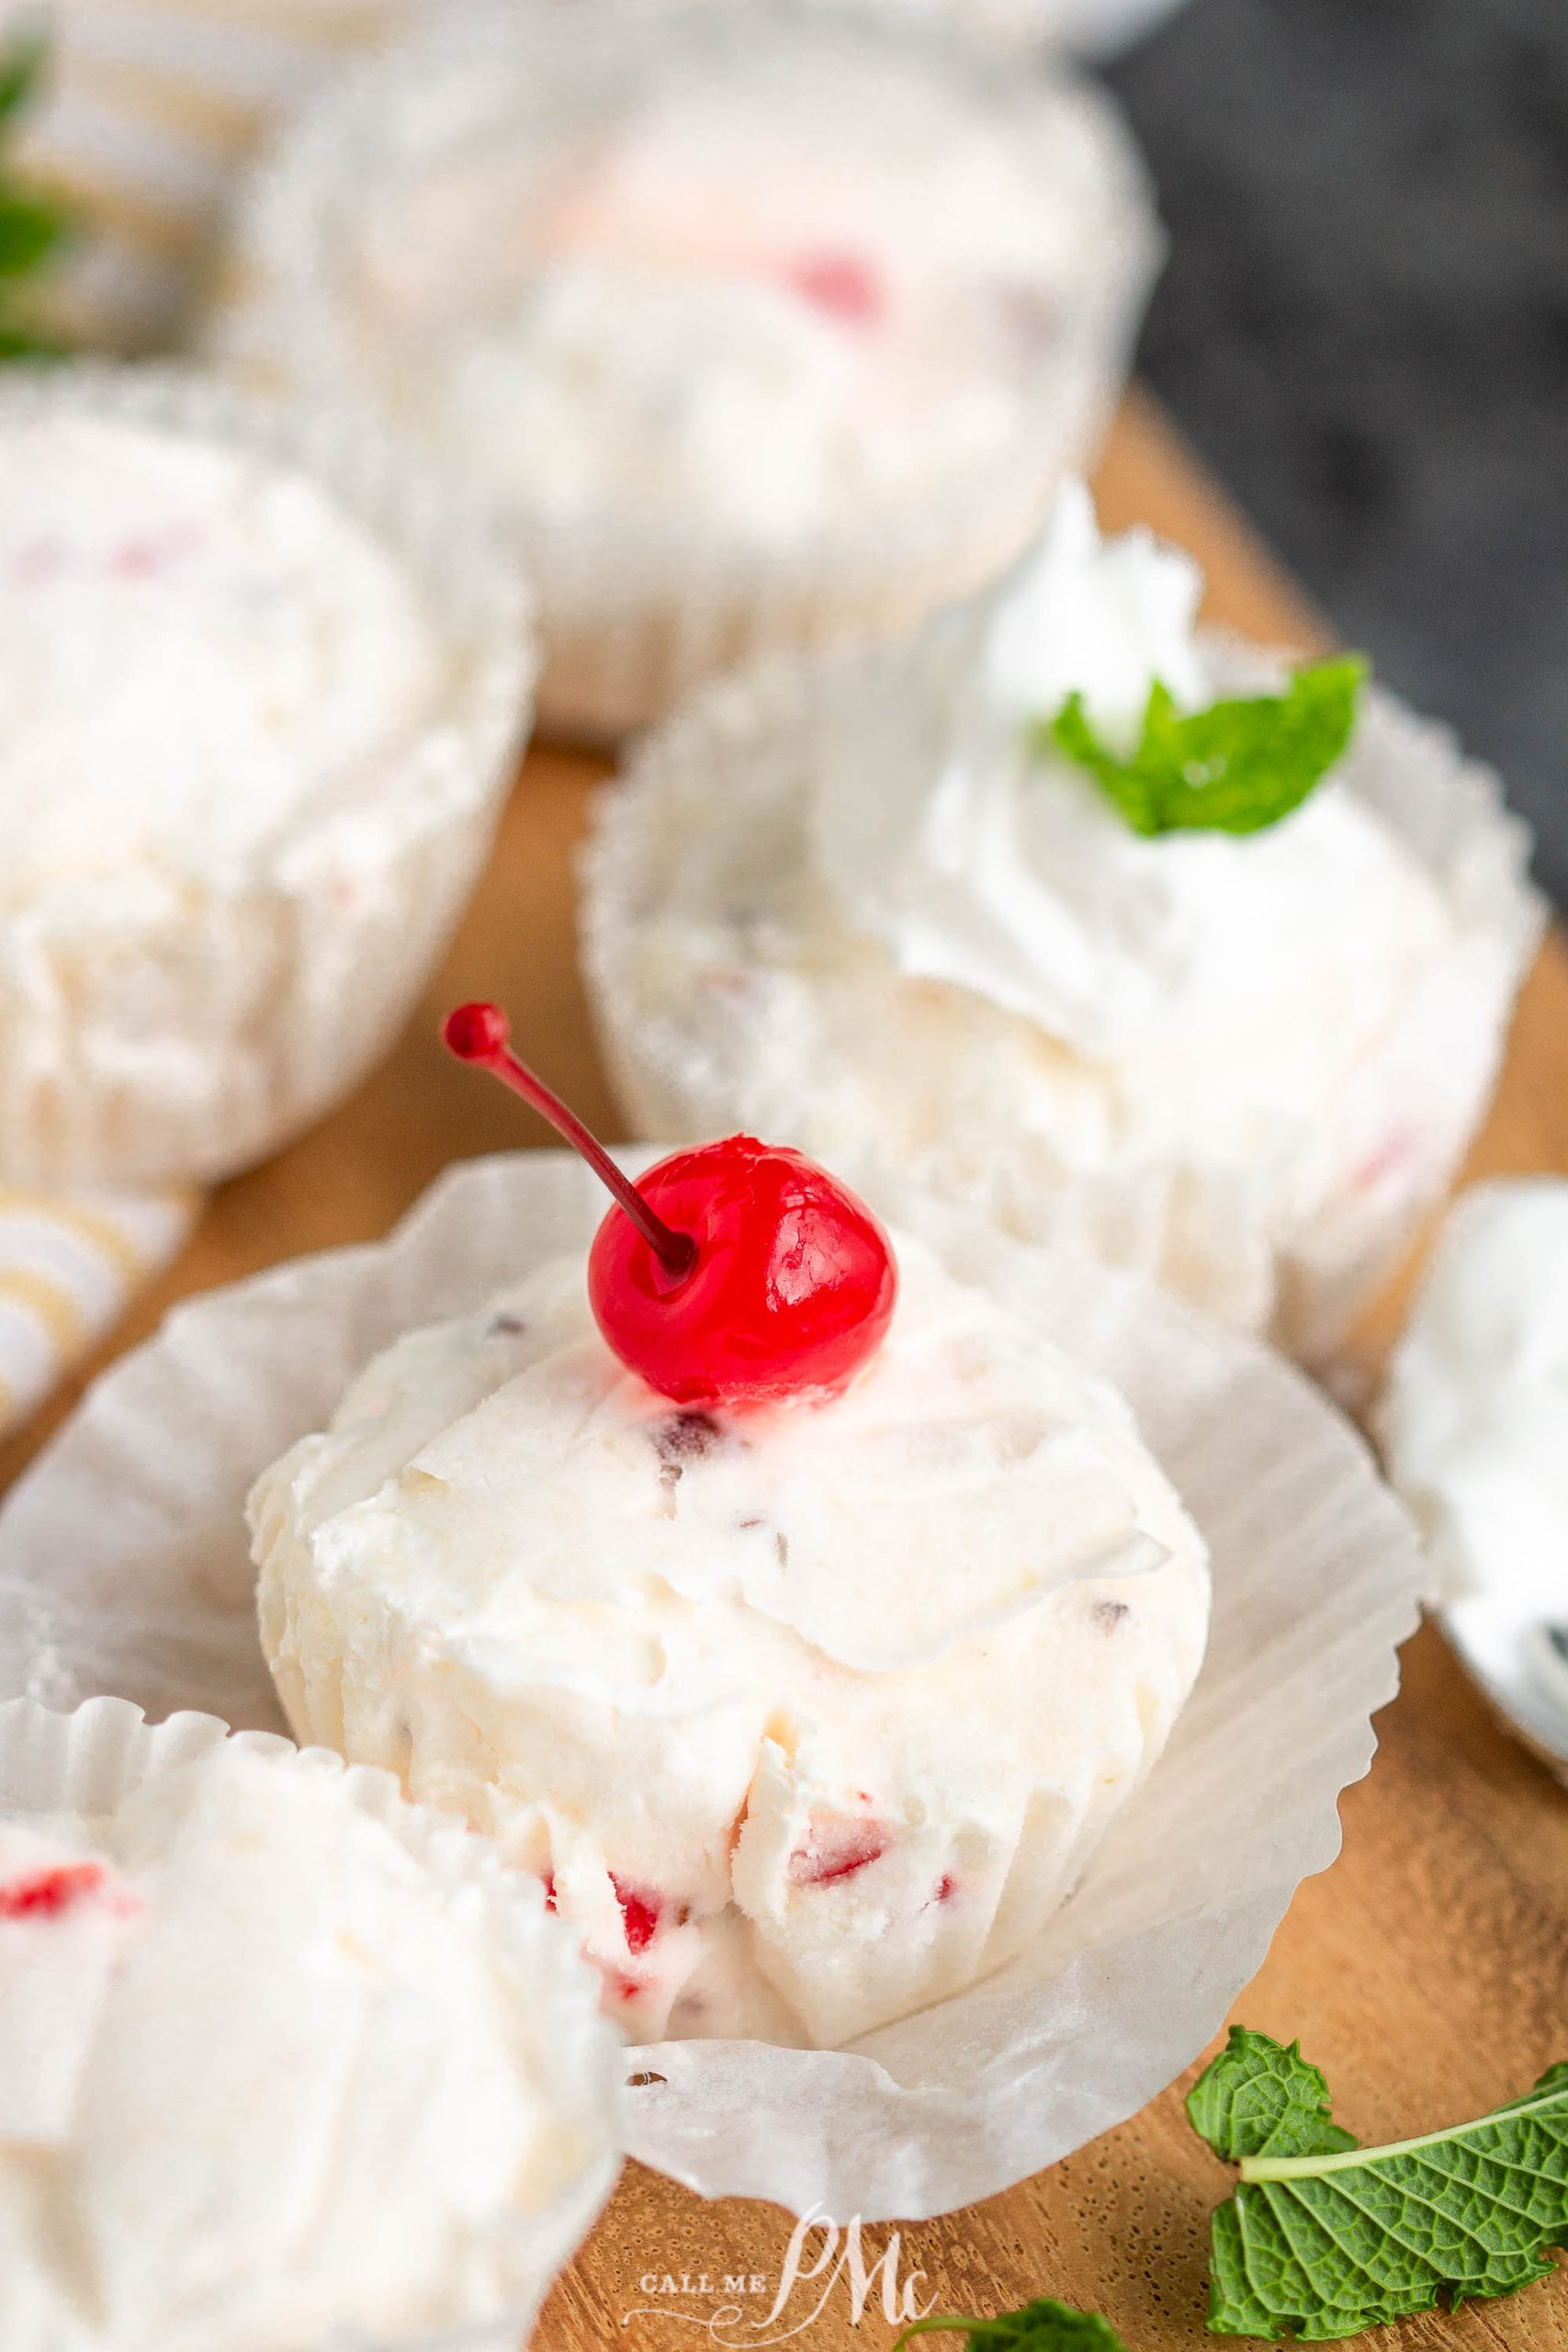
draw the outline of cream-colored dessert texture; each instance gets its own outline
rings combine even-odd
[[[1488,1184],[1464,1195],[1445,1226],[1409,1323],[1394,1353],[1381,1419],[1389,1475],[1422,1522],[1445,1597],[1453,1603],[1501,1593],[1517,1603],[1520,1615],[1540,1626],[1568,1626],[1568,1189],[1562,1179],[1541,1178]],[[1557,1671],[1568,1726],[1568,1658]]]
[[[879,1180],[909,1175],[982,1203],[1025,1237],[1067,1238],[1156,1274],[1227,1318],[1314,1353],[1331,1344],[1449,1176],[1489,1096],[1512,997],[1539,931],[1522,829],[1501,812],[1494,778],[1461,763],[1445,736],[1371,693],[1347,758],[1291,817],[1258,832],[1136,835],[1097,786],[1036,736],[1074,690],[1108,740],[1130,749],[1156,677],[1185,708],[1277,683],[1281,663],[1194,628],[1201,582],[1190,560],[1140,533],[1101,543],[1086,492],[1070,490],[1040,547],[998,591],[934,622],[908,648],[727,682],[650,741],[601,811],[587,876],[586,965],[626,1106],[644,1132],[696,1135],[739,1126],[792,1134],[875,1200]]]
[[[1071,1889],[1105,1827],[1159,1751],[1199,1669],[1210,1591],[1205,1547],[1119,1399],[1036,1332],[902,1239],[900,1298],[886,1341],[843,1396],[732,1415],[680,1411],[618,1364],[590,1319],[580,1256],[552,1262],[479,1314],[406,1336],[358,1379],[326,1432],[307,1438],[260,1479],[251,1500],[264,1645],[288,1713],[300,1735],[397,1770],[412,1793],[492,1833],[514,1864],[540,1874],[604,1974],[607,2007],[634,2038],[731,2034],[831,2046],[957,1990],[1019,1952]]]
[[[150,870],[153,881],[197,857],[223,864],[253,858],[287,831],[313,796],[389,759],[431,711],[438,691],[442,650],[412,582],[386,550],[316,483],[256,457],[95,416],[38,414],[6,435],[0,488],[0,707],[5,732],[0,814],[10,849],[0,875],[0,912],[13,916],[48,890]]]
[[[634,691],[633,647],[614,645],[637,607],[662,614],[666,662],[726,660],[770,617],[772,639],[793,642],[832,618],[836,568],[867,546],[909,611],[907,572],[946,563],[948,594],[1013,551],[1052,481],[1085,447],[1113,394],[1154,242],[1136,163],[1103,100],[937,31],[798,7],[654,9],[621,4],[587,27],[547,6],[466,11],[380,63],[283,144],[244,213],[233,308],[215,326],[217,347],[245,367],[358,401],[492,498],[533,537],[555,671],[546,691],[592,698],[570,632],[597,620],[605,694]],[[736,608],[779,566],[772,616]]]
[[[0,1713],[0,2336],[8,2352],[315,2352],[329,2345],[428,2345],[435,2331],[501,2322],[512,2345],[615,2176],[618,2046],[597,2013],[595,1983],[538,1894],[477,1840],[412,1815],[389,1781],[255,1735],[227,1740],[210,1718],[179,1717],[154,1734],[124,1702],[94,1701],[69,1723],[17,1702]],[[98,1812],[17,1794],[28,1751],[70,1739],[133,1761],[111,1806]]]
[[[765,37],[727,56],[723,76],[699,75],[681,51],[585,123],[581,90],[554,138],[526,140],[487,87],[478,142],[454,132],[431,154],[427,103],[389,124],[385,181],[360,189],[358,223],[345,226],[343,281],[364,363],[390,414],[447,459],[506,495],[567,516],[616,508],[680,518],[692,509],[764,543],[815,535],[846,514],[964,468],[1015,431],[1029,335],[1051,331],[1039,249],[1035,167],[997,138],[988,116],[907,59],[847,46],[838,76],[813,42],[770,54]]]
[[[9,847],[0,870],[0,1174],[15,1182],[159,1182],[221,1173],[257,1155],[348,1084],[394,1025],[451,924],[484,846],[526,703],[530,665],[522,598],[510,566],[456,518],[451,536],[473,565],[468,595],[443,601],[441,571],[418,560],[412,499],[362,456],[344,459],[340,489],[320,430],[234,407],[197,382],[102,372],[9,385],[0,401],[0,822]]]

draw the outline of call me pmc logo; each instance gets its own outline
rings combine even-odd
[[[762,2318],[749,2319],[741,2297],[758,2300],[768,2291],[770,2273],[754,2271],[695,2277],[649,2271],[637,2281],[640,2293],[656,2300],[623,2316],[624,2330],[640,2319],[664,2319],[700,2328],[722,2352],[775,2345],[799,2335],[823,2315],[837,2294],[846,2298],[851,2325],[858,2325],[874,2299],[884,2317],[896,2327],[905,2327],[931,2314],[937,2298],[921,2299],[927,2275],[916,2268],[903,2275],[901,2233],[894,2229],[881,2253],[869,2260],[858,2215],[841,2229],[813,2208],[795,2223],[780,2269],[771,2309]],[[677,2308],[679,2301],[727,2298],[708,2312]]]

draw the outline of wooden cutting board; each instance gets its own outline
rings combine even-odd
[[[1235,2005],[1237,2018],[1302,2045],[1327,2073],[1341,2119],[1366,2140],[1397,2138],[1476,2113],[1524,2089],[1551,2061],[1568,2058],[1568,1796],[1495,1725],[1436,1634],[1427,1629],[1406,1648],[1403,1693],[1380,1720],[1381,1747],[1371,1777],[1345,1797],[1345,1851],[1332,1870],[1302,1888],[1262,1972]],[[571,863],[602,761],[543,748],[527,760],[486,885],[397,1053],[338,1113],[272,1163],[220,1191],[180,1261],[118,1335],[118,1347],[145,1335],[174,1299],[306,1250],[380,1236],[451,1158],[547,1140],[518,1105],[454,1066],[435,1044],[437,1014],[461,997],[492,994],[509,1003],[522,1051],[603,1132],[617,1133],[575,971]],[[1180,2101],[1190,2075],[1127,2123],[1062,2165],[978,2207],[901,2233],[898,2277],[945,2311],[993,2314],[1045,2292],[1105,2312],[1135,2352],[1197,2344],[1204,2336],[1206,2218],[1229,2179],[1186,2126]],[[712,2205],[634,2165],[581,2254],[554,2291],[535,2340],[539,2352],[799,2342],[810,2352],[881,2351],[897,2332],[883,2314],[880,2280],[857,2324],[848,2276],[801,2283],[771,2322],[793,2224],[778,2208],[739,2200]],[[1144,521],[1193,549],[1207,569],[1210,616],[1256,637],[1310,648],[1326,633],[1145,401],[1134,395],[1113,430],[1096,485],[1108,526]],[[1568,1169],[1568,953],[1554,936],[1523,997],[1503,1092],[1472,1161],[1472,1173]],[[1385,2331],[1391,2345],[1568,2352],[1568,2278],[1510,2299]],[[69,1396],[0,1453],[0,1486],[16,1474],[70,1404]],[[1355,1360],[1369,1378],[1398,1316],[1392,1299],[1367,1324]],[[891,2233],[866,2230],[868,2268]]]

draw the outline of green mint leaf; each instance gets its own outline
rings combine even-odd
[[[1210,2328],[1213,2333],[1273,2339],[1291,2334],[1307,2342],[1334,2341],[1438,2305],[1506,2294],[1551,2274],[1548,2249],[1568,2243],[1568,2064],[1555,2066],[1527,2094],[1477,2120],[1381,2148],[1362,2149],[1330,2119],[1325,2079],[1292,2048],[1239,2027],[1194,2087],[1187,2104],[1193,2125],[1219,2155],[1240,2165],[1241,2184],[1213,2218]]]
[[[1036,749],[1054,749],[1090,774],[1134,831],[1151,838],[1179,830],[1206,830],[1245,834],[1273,825],[1298,807],[1341,757],[1350,739],[1367,665],[1359,657],[1348,656],[1304,666],[1281,695],[1217,701],[1204,709],[1182,715],[1162,681],[1151,685],[1138,746],[1122,760],[1101,741],[1089,720],[1080,694],[1069,695],[1055,718],[1030,731]]]
[[[0,277],[19,277],[39,268],[66,241],[66,223],[59,209],[44,201],[15,194],[0,186]]]
[[[74,227],[69,212],[45,197],[29,192],[0,170],[0,361],[57,355],[56,348],[37,335],[28,317],[12,299],[17,286],[44,269],[70,240]],[[49,58],[49,35],[39,27],[28,24],[0,40],[0,145],[41,93]]]
[[[1088,718],[1080,693],[1073,692],[1043,736],[1035,732],[1036,748],[1049,749],[1052,745],[1092,775],[1131,827],[1142,835],[1154,836],[1167,829],[1161,824],[1154,785],[1140,764],[1142,750],[1131,763],[1122,762],[1103,746]],[[1151,690],[1145,723],[1145,741],[1148,737],[1151,718],[1156,713],[1157,696],[1170,701],[1167,691],[1157,680]]]
[[[1120,2337],[1102,2317],[1047,2298],[1034,2300],[1021,2310],[983,2321],[947,2315],[931,2316],[908,2328],[892,2348],[896,2352],[914,2338],[928,2334],[956,2332],[967,2334],[970,2352],[1127,2352]]]
[[[0,125],[7,124],[23,113],[40,95],[47,70],[50,46],[48,34],[40,24],[30,24],[11,31],[0,45]]]
[[[1330,2120],[1327,2084],[1320,2071],[1301,2058],[1298,2043],[1286,2049],[1267,2036],[1233,2027],[1226,2050],[1210,2065],[1188,2097],[1187,2109],[1191,2124],[1222,2160],[1234,2164],[1259,2155],[1305,2155],[1343,2152],[1356,2146],[1355,2137]]]

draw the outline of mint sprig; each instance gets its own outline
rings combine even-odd
[[[47,266],[71,239],[72,220],[61,207],[17,182],[0,152],[0,359],[39,355],[52,348],[31,331],[24,316],[17,313],[16,293]],[[0,151],[42,92],[48,63],[48,37],[38,28],[23,27],[0,41]]]
[[[892,2348],[897,2352],[917,2336],[943,2332],[967,2333],[970,2352],[1127,2352],[1122,2339],[1102,2317],[1046,2298],[1034,2300],[1019,2311],[983,2321],[944,2314],[928,2317],[907,2329]]]
[[[1187,2102],[1192,2125],[1224,2160],[1240,2165],[1240,2185],[1213,2216],[1210,2331],[1270,2340],[1289,2334],[1309,2342],[1335,2341],[1438,2305],[1506,2294],[1551,2274],[1547,2250],[1568,2243],[1568,2064],[1551,2067],[1529,2093],[1477,2120],[1384,2147],[1363,2149],[1330,2117],[1327,2087],[1319,2071],[1267,2035],[1235,2027],[1227,2046],[1200,2078]]]
[[[50,47],[47,34],[39,24],[23,25],[7,33],[0,49],[0,127],[9,124],[27,110],[42,88]]]
[[[1036,750],[1055,750],[1092,776],[1134,831],[1150,838],[1179,830],[1210,830],[1245,835],[1274,824],[1296,808],[1341,757],[1351,736],[1367,665],[1359,657],[1345,655],[1299,668],[1284,694],[1245,699],[1222,699],[1195,713],[1181,714],[1168,688],[1157,678],[1150,688],[1137,749],[1122,760],[1096,735],[1079,693],[1069,694],[1055,718],[1031,729]]]

